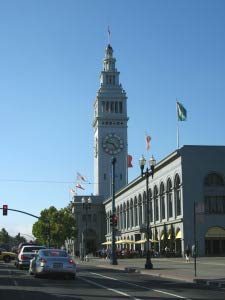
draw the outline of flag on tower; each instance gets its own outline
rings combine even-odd
[[[81,188],[79,189],[85,190],[85,189],[80,183],[76,183],[76,188]]]
[[[187,117],[187,111],[184,107],[180,102],[177,102],[177,113],[178,121],[186,121]]]
[[[149,151],[150,147],[150,145],[151,137],[148,135],[146,135],[146,150]]]
[[[127,160],[127,166],[128,168],[132,168],[133,167],[132,162],[133,157],[130,155],[128,155]]]
[[[78,172],[77,173],[77,180],[81,180],[85,182],[88,182],[88,179],[86,177],[82,175]]]

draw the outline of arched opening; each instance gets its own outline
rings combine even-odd
[[[209,228],[205,235],[205,254],[208,255],[216,256],[217,255],[225,255],[225,229],[223,228],[218,226],[214,226]]]

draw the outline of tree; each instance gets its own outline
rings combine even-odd
[[[10,238],[10,237],[8,233],[5,228],[2,228],[0,232],[0,245],[4,246],[2,247],[7,247],[7,249],[9,244]]]
[[[76,235],[76,222],[69,209],[65,208],[58,210],[52,205],[49,209],[45,209],[41,212],[41,216],[38,221],[34,223],[32,230],[32,234],[36,237],[39,243],[47,245],[49,238],[49,221],[50,223],[50,241],[51,245],[58,247],[64,245],[65,240],[74,238]]]

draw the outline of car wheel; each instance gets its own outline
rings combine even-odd
[[[5,255],[3,259],[5,263],[9,263],[11,261],[11,257],[7,255],[6,257]]]

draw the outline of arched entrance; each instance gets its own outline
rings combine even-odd
[[[95,257],[97,249],[96,246],[96,232],[92,229],[88,229],[87,234],[87,253],[89,254],[93,254]]]
[[[225,255],[225,229],[221,227],[215,226],[210,228],[209,228],[205,235],[205,255],[214,255],[212,256],[221,255]]]

